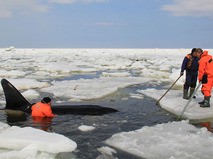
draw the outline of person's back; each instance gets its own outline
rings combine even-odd
[[[200,65],[199,68],[200,75],[199,73],[200,78],[199,76],[200,80],[202,78],[204,74],[207,74],[209,78],[213,78],[213,67],[212,56],[208,54],[208,51],[204,51],[200,60],[199,65]]]
[[[201,102],[199,102],[201,108],[202,107],[210,107],[210,101],[213,85],[213,61],[212,56],[208,54],[208,51],[203,51],[203,50],[199,48],[198,53],[198,54],[200,58],[199,65],[199,74],[198,76],[199,82],[202,82],[202,86],[201,91],[204,96],[204,100]]]
[[[33,105],[31,109],[32,109],[32,114],[31,112],[32,117],[52,117],[56,116],[52,113],[51,104],[51,99],[49,97],[45,97],[41,102],[37,102],[37,103]]]

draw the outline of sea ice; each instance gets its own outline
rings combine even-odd
[[[126,132],[122,132],[114,135],[110,138],[106,140],[107,144],[122,150],[144,158],[151,159],[169,159],[173,158],[178,159],[199,159],[203,158],[208,159],[212,159],[213,153],[212,148],[213,150],[213,134],[205,128],[197,128],[186,121],[180,122],[172,122],[160,124],[153,126],[145,126],[140,129],[134,131]]]
[[[94,130],[96,128],[93,126],[82,125],[78,127],[79,130],[85,132]]]
[[[73,141],[62,135],[54,133],[45,132],[45,131],[29,127],[25,127],[23,128],[16,126],[12,126],[12,127],[4,123],[0,122],[0,146],[1,150],[0,154],[0,158],[5,157],[11,156],[10,158],[14,157],[16,155],[20,155],[15,157],[17,158],[28,155],[34,157],[32,158],[36,158],[42,151],[46,154],[57,154],[61,152],[70,152],[74,151],[77,147],[77,144]]]
[[[198,120],[212,118],[213,116],[213,107],[205,108],[201,108],[198,103],[198,102],[203,100],[203,94],[202,96],[200,89],[196,96],[198,98],[192,100],[189,104],[189,105],[183,114],[182,113],[188,101],[182,98],[183,94],[181,90],[171,90],[160,100],[159,104],[162,108],[178,116],[182,114],[182,117],[184,117],[191,120]],[[142,94],[150,97],[156,99],[156,101],[160,99],[162,95],[167,91],[165,90],[158,90],[149,88],[149,89],[142,90],[138,90],[138,92],[142,93]],[[213,105],[213,101],[211,101],[212,106]]]

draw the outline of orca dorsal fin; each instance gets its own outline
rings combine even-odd
[[[23,96],[10,82],[5,79],[2,79],[1,82],[2,87],[4,92],[6,101],[6,105],[5,109],[20,110],[24,111],[28,109],[31,105]]]

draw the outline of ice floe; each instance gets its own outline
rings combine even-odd
[[[94,126],[82,125],[78,127],[79,130],[85,132],[94,130],[96,128]]]
[[[188,101],[182,98],[183,94],[181,90],[171,90],[160,100],[159,104],[162,108],[174,114],[178,115],[178,116],[182,114],[182,112]],[[201,108],[198,103],[199,102],[203,100],[203,96],[199,89],[199,91],[196,96],[198,98],[192,100],[189,104],[189,105],[183,114],[183,117],[193,120],[199,120],[204,119],[213,118],[213,107],[205,108]],[[157,90],[153,88],[154,89],[139,90],[137,91],[143,94],[152,98],[156,99],[156,101],[160,99],[162,95],[167,91],[165,90]],[[211,105],[213,105],[213,101],[211,101]]]
[[[77,144],[73,141],[62,135],[54,133],[45,132],[45,131],[29,127],[25,127],[23,128],[16,126],[12,126],[12,127],[4,123],[0,122],[0,158],[28,158],[36,158],[40,156],[41,156],[41,154],[50,156],[54,157],[57,154],[61,152],[70,152],[74,151],[77,147]],[[25,156],[27,157],[22,157]]]
[[[151,159],[187,159],[185,158],[192,159],[211,159],[213,155],[213,134],[205,128],[197,128],[186,121],[180,122],[172,122],[160,124],[153,126],[145,126],[140,129],[134,131],[126,132],[122,132],[114,135],[110,138],[106,140],[107,144],[116,148],[144,158]]]

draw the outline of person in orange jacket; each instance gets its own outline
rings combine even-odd
[[[210,107],[210,100],[213,84],[213,61],[212,56],[208,54],[208,51],[203,51],[204,50],[200,49],[201,48],[197,49],[198,56],[200,57],[199,64],[199,71],[198,78],[199,82],[202,82],[202,86],[201,90],[204,96],[204,100],[201,102],[199,102],[201,108],[202,107]]]
[[[32,112],[31,113],[32,117],[54,117],[57,116],[52,113],[51,104],[51,98],[47,97],[44,97],[41,102],[38,102],[31,107]]]

